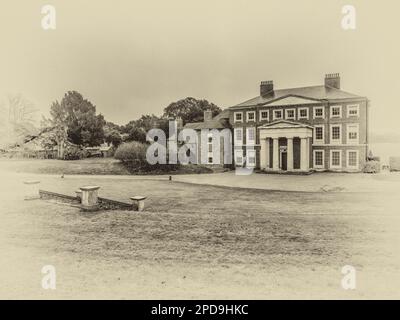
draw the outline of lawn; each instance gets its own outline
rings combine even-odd
[[[293,298],[357,298],[381,296],[398,298],[399,272],[397,245],[400,225],[396,206],[397,198],[390,194],[277,192],[187,184],[181,182],[143,178],[94,177],[36,175],[31,177],[40,178],[42,189],[70,194],[78,187],[87,184],[101,185],[100,196],[126,201],[134,194],[148,195],[145,212],[115,211],[84,213],[73,207],[44,200],[23,201],[21,193],[23,176],[6,171],[0,186],[2,207],[0,228],[2,256],[0,297],[57,298]],[[57,291],[52,292],[40,289],[40,268],[46,264],[54,264],[58,273]],[[340,287],[341,267],[350,263],[359,271],[357,291],[347,292]]]

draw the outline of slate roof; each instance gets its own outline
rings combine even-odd
[[[342,90],[327,86],[323,85],[316,86],[312,86],[295,88],[283,89],[274,90],[267,94],[263,96],[258,96],[229,108],[235,108],[268,104],[268,103],[285,97],[296,96],[301,98],[310,99],[314,99],[318,101],[323,100],[329,100],[352,99],[361,99],[365,97],[346,92]]]
[[[229,110],[225,109],[211,120],[204,122],[189,123],[185,124],[184,128],[188,128],[196,130],[207,129],[223,129],[228,127],[229,126],[225,125],[223,119],[229,119]]]

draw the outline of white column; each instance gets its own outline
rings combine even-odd
[[[273,138],[273,169],[274,171],[278,171],[279,169],[279,147],[278,138]]]
[[[265,154],[264,152],[265,157],[266,167],[267,169],[270,168],[270,138],[266,138],[265,147]]]
[[[266,158],[266,144],[267,140],[265,139],[260,139],[261,148],[260,149],[260,169],[265,169],[267,167]]]
[[[293,139],[294,138],[291,137],[287,138],[287,170],[289,171],[293,171],[293,165],[294,161],[293,156]]]
[[[307,143],[308,138],[301,138],[301,143],[300,150],[301,154],[300,159],[301,164],[300,167],[301,170],[307,171],[309,170],[308,155],[309,152],[308,147],[308,141]]]

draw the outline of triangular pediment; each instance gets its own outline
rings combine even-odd
[[[312,129],[312,126],[308,125],[303,123],[285,120],[279,120],[271,123],[265,124],[264,125],[259,127],[259,129],[280,129],[299,128],[308,128]]]
[[[295,105],[314,104],[321,102],[318,100],[314,99],[300,96],[292,95],[288,95],[272,101],[266,103],[265,106],[288,106]]]

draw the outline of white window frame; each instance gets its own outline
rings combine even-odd
[[[285,119],[290,120],[296,120],[296,109],[292,108],[288,109],[285,109]],[[292,117],[294,118],[289,118],[288,115],[288,111],[293,111],[294,116]]]
[[[313,119],[325,119],[325,107],[323,106],[317,106],[313,108]],[[318,109],[322,109],[322,116],[316,116],[316,110]]]
[[[347,168],[354,169],[358,169],[359,167],[359,150],[347,150],[346,153],[346,164]],[[349,156],[350,152],[356,152],[356,165],[354,166],[350,166],[349,163]]]
[[[269,110],[261,110],[260,109],[259,114],[260,121],[265,121],[265,120],[269,121]],[[267,112],[267,118],[263,118],[262,116],[262,112]]]
[[[316,144],[324,144],[325,140],[325,125],[315,125],[314,128],[314,136],[313,143]],[[316,128],[322,128],[322,139],[317,139],[316,136]]]
[[[239,128],[234,128],[234,145],[238,146],[242,146],[243,144],[243,128],[241,127],[237,127]],[[241,138],[239,141],[237,138],[237,131],[241,131]]]
[[[330,168],[334,169],[338,169],[342,168],[342,150],[338,149],[331,149],[330,152],[330,158],[329,162],[330,164]],[[333,153],[335,152],[339,152],[339,165],[333,165]]]
[[[349,123],[348,125],[347,123],[346,134],[346,143],[349,144],[359,144],[359,140],[360,136],[359,135],[359,124],[357,123]],[[349,136],[349,131],[350,133],[349,127],[352,127],[350,126],[354,126],[358,129],[356,130],[357,134],[357,139],[350,139]]]
[[[316,149],[318,150],[313,150],[313,168],[318,169],[324,169],[325,167],[325,150],[321,149]],[[322,152],[322,165],[316,165],[316,153],[318,152]]]
[[[350,104],[352,105],[347,105],[347,117],[349,118],[354,117],[358,118],[360,114],[360,111],[359,104]],[[350,110],[355,108],[357,111],[357,115],[350,115]]]
[[[336,144],[334,145],[342,144],[343,139],[342,124],[331,124],[330,127],[329,134],[329,138],[330,144]],[[333,139],[332,136],[333,136],[332,131],[333,127],[339,127],[340,129],[339,128],[340,135],[339,139]]]
[[[284,112],[283,114],[283,109],[276,109],[272,111],[273,113],[273,120],[282,120],[283,118]],[[275,117],[275,113],[276,111],[280,111],[281,112],[281,116],[282,117],[278,118]]]
[[[333,105],[331,106],[330,107],[330,118],[342,118],[342,105]],[[335,108],[339,108],[339,115],[333,115],[333,109]]]
[[[246,121],[249,122],[256,122],[256,112],[254,111],[247,111],[246,114]],[[253,114],[254,115],[254,119],[252,120],[249,119],[249,114]]]
[[[256,150],[252,149],[247,149],[246,152],[246,167],[255,167],[256,165]],[[250,163],[249,159],[251,155],[254,157],[254,164],[250,164]]]
[[[309,117],[309,108],[299,108],[298,111],[298,120],[305,119],[307,119],[308,121]],[[307,115],[304,117],[301,116],[301,110],[306,110]]]
[[[236,149],[235,152],[235,165],[243,165],[244,160],[243,157],[243,149]],[[239,162],[238,163],[237,158],[239,154],[242,160],[243,161]]]
[[[256,128],[254,127],[247,127],[246,130],[246,145],[255,145],[256,141]],[[250,140],[249,137],[250,136],[249,133],[250,129],[253,129],[254,133],[254,140]]]
[[[234,112],[234,123],[241,122],[242,124],[243,120],[243,112]],[[236,114],[240,114],[241,116],[241,120],[237,120],[236,116],[238,115]]]

